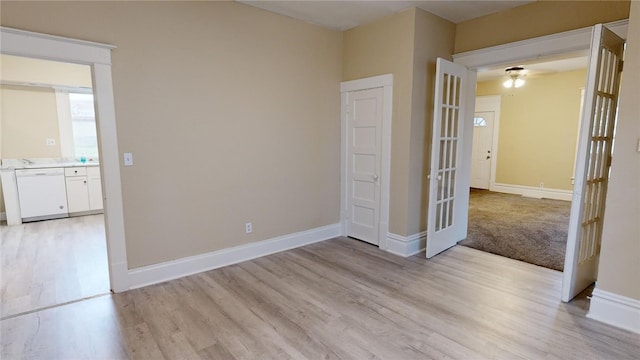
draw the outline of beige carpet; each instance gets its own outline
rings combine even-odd
[[[563,270],[570,210],[571,203],[566,201],[543,199],[534,199],[515,195],[492,192],[485,190],[471,189],[470,197],[468,238],[458,244],[560,271]]]

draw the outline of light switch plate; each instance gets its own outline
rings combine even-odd
[[[123,156],[124,162],[124,166],[132,166],[133,164],[133,158],[132,153],[124,153]]]

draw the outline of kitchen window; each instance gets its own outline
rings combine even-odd
[[[69,100],[74,153],[76,158],[94,159],[98,159],[98,147],[93,94],[89,93],[79,93],[69,92]]]

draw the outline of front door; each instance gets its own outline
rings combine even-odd
[[[491,152],[493,137],[493,129],[495,112],[491,111],[484,112],[476,112],[474,116],[473,127],[473,147],[472,154],[471,177],[470,183],[471,187],[481,189],[489,189],[492,156]]]
[[[624,40],[602,25],[595,25],[593,32],[585,97],[576,164],[574,189],[573,194],[563,278],[562,301],[569,301],[588,286],[595,282],[597,275],[603,221],[616,117]]]
[[[429,181],[429,205],[428,210],[426,256],[429,258],[453,246],[466,237],[468,216],[469,186],[472,132],[472,113],[468,113],[465,109],[473,109],[475,82],[475,73],[469,71],[463,66],[438,58],[436,68],[435,94]]]
[[[347,235],[379,246],[380,194],[380,184],[379,180],[381,165],[383,87],[364,90],[347,92],[347,206],[348,210]]]

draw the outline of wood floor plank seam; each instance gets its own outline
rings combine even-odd
[[[333,359],[636,359],[640,351],[640,336],[585,318],[588,304],[585,293],[569,304],[559,302],[561,273],[509,260],[505,261],[493,255],[462,247],[455,247],[430,260],[420,256],[401,258],[353,239],[337,238],[151,286],[43,310],[0,321],[1,359],[27,358],[43,359]]]
[[[105,293],[99,294],[78,299],[58,304],[52,305],[31,310],[20,313],[10,315],[0,318],[0,321],[22,316],[43,311],[54,308],[68,305],[83,301],[84,301],[99,297],[111,295],[111,292],[107,292]]]

